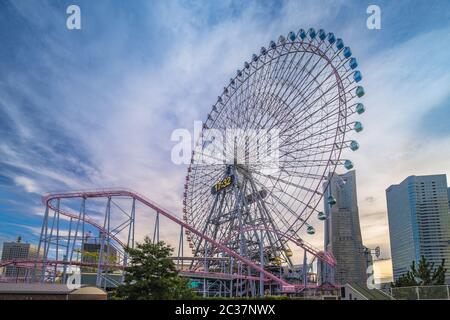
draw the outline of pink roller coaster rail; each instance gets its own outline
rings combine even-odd
[[[52,204],[52,200],[57,199],[80,198],[91,198],[106,197],[121,196],[133,198],[156,211],[172,221],[188,230],[211,244],[215,247],[220,249],[232,257],[264,275],[268,280],[272,280],[280,285],[284,292],[294,292],[299,289],[303,289],[305,286],[290,284],[284,280],[265,270],[261,266],[246,258],[206,235],[176,217],[176,216],[149,199],[131,190],[123,189],[118,190],[107,190],[85,191],[68,192],[47,194],[43,196],[42,201],[44,205],[53,210],[58,211],[63,215],[75,219],[81,219],[78,215],[72,214],[58,209]],[[94,221],[86,217],[85,221],[101,231],[106,232],[104,228]],[[109,234],[115,241],[122,246],[124,246],[123,242],[122,242],[113,235]]]
[[[180,270],[179,274],[186,276],[199,277],[218,277],[222,279],[232,280],[237,279],[242,279],[249,280],[258,281],[261,279],[259,277],[243,275],[235,274],[229,274],[217,272],[208,272],[189,270]],[[28,268],[32,268],[35,264],[41,262],[36,260],[25,259],[23,260],[12,260],[0,261],[0,267],[5,267],[11,265],[18,267]],[[98,267],[98,263],[94,262],[66,261],[67,260],[47,260],[46,263],[48,265],[71,265],[83,267],[91,267],[95,268]],[[124,269],[124,266],[120,264],[104,264],[100,265],[104,268],[117,269]]]

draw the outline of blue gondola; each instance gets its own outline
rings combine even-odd
[[[359,98],[360,97],[364,96],[365,92],[363,87],[362,86],[358,86],[356,90],[356,94]]]
[[[359,143],[357,141],[353,140],[352,140],[350,144],[350,149],[353,151],[355,151],[359,149]]]
[[[327,218],[324,212],[319,212],[317,218],[318,216],[318,220],[324,221]]]
[[[344,57],[346,58],[350,58],[352,54],[351,49],[349,47],[345,47],[343,51]]]
[[[299,31],[299,35],[302,40],[306,38],[306,33],[304,29],[300,29]]]
[[[331,33],[331,31],[328,35],[328,40],[330,44],[331,44],[335,43],[336,39],[334,33]]]
[[[288,35],[289,40],[291,41],[295,41],[296,37],[296,34],[294,32],[290,31]]]
[[[365,112],[365,108],[364,104],[360,103],[359,102],[356,106],[356,112],[359,114],[361,114]]]
[[[353,75],[354,81],[356,82],[360,82],[362,79],[362,75],[360,71],[358,70],[359,71],[355,71]]]
[[[353,161],[347,160],[346,161],[345,159],[344,166],[347,170],[351,170],[354,166],[352,162]]]
[[[324,30],[322,29],[320,29],[318,33],[319,37],[322,41],[326,38],[326,34]]]
[[[357,121],[354,124],[354,130],[357,132],[361,132],[363,129],[362,123]]]
[[[331,195],[330,195],[327,200],[328,204],[331,205],[335,205],[337,202],[335,198]]]

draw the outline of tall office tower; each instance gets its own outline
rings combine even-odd
[[[25,243],[21,242],[21,237],[18,237],[16,242],[4,242],[3,245],[2,257],[2,261],[21,260],[31,259],[35,259],[37,251],[35,247],[30,245],[29,243]],[[10,265],[3,268],[3,277],[14,278],[22,278],[27,276],[27,268]]]
[[[400,184],[390,186],[386,191],[393,270],[394,281],[409,270],[412,261],[418,262],[422,255],[428,260],[438,266],[445,258],[447,270],[446,279],[450,279],[450,220],[449,203],[446,176],[442,175],[416,176],[409,176]]]
[[[450,213],[450,186],[447,190],[448,197],[448,201],[449,211]]]
[[[366,284],[367,276],[367,262],[366,249],[362,242],[357,201],[356,182],[356,175],[354,170],[341,175],[336,174],[331,178],[330,189],[325,189],[325,213],[327,218],[325,221],[325,249],[332,252],[337,262],[335,273],[335,281],[339,284],[353,283]],[[329,196],[333,197],[336,203],[332,205],[329,204]]]

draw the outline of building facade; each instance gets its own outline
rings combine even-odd
[[[356,174],[354,170],[341,175],[336,174],[331,178],[330,189],[325,189],[325,213],[327,217],[325,221],[325,249],[332,252],[337,262],[337,264],[334,275],[335,282],[339,284],[356,283],[366,285],[367,277],[366,271],[368,262],[367,251],[362,242],[358,207],[357,202],[356,179]],[[330,206],[327,201],[330,195],[335,199],[336,203]]]
[[[100,233],[99,237],[85,237],[85,239],[82,248],[82,254],[81,259],[83,263],[92,264],[92,266],[85,266],[81,268],[81,272],[93,272],[97,270],[96,264],[99,262],[103,239],[103,235]],[[113,246],[105,242],[103,245],[103,249],[102,258],[105,263],[113,264],[117,263],[117,249]]]
[[[447,269],[446,280],[450,280],[450,216],[448,190],[446,176],[442,175],[416,176],[407,177],[404,181],[397,185],[390,186],[386,191],[391,249],[394,281],[409,271],[412,261],[418,262],[421,256],[425,256],[427,260],[438,265],[445,259]]]
[[[29,243],[23,243],[20,237],[18,237],[16,242],[3,242],[2,261],[36,259],[37,249]],[[3,276],[9,278],[23,278],[27,276],[28,268],[19,267],[12,265],[3,268]]]

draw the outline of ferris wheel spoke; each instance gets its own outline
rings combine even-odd
[[[309,104],[308,103],[304,109],[303,113],[301,113],[296,117],[302,120],[304,120],[302,117],[305,112],[307,112],[308,108],[309,107],[318,101],[322,96],[320,96],[314,100]],[[338,90],[331,98],[328,103],[330,103],[334,102],[338,99],[341,98],[341,93],[340,95]],[[325,93],[325,94],[332,91],[331,90],[335,89],[335,87],[339,86],[339,83],[337,82],[330,86]],[[349,83],[346,87],[343,88],[344,92],[350,91],[354,88],[351,89],[347,89],[353,84],[351,83]],[[309,98],[309,96],[306,101],[300,101],[303,102],[307,102]],[[306,99],[301,99],[304,100]]]
[[[255,96],[254,100],[252,102],[255,107],[254,108],[250,108],[248,109],[253,109],[254,114],[257,111],[257,107],[261,101],[263,101],[265,95],[260,93],[258,94],[253,95]],[[276,72],[275,76],[270,76],[272,77],[271,86],[275,85],[275,81],[283,68],[279,68]],[[260,124],[254,125],[253,123],[255,122],[248,121],[246,126],[244,127],[245,131],[247,129],[253,124],[253,128],[256,128],[261,127]],[[267,107],[265,111],[261,114],[261,117],[264,117],[265,113],[266,115],[270,107]],[[283,64],[286,63],[287,58],[286,54]],[[279,82],[277,82],[276,87],[278,87]],[[267,88],[267,83],[266,86]]]
[[[269,130],[274,128],[275,126],[276,128],[276,124],[272,126]],[[278,122],[277,124],[279,124]]]
[[[357,111],[352,100],[361,96],[361,88],[355,83],[361,80],[355,77],[355,61],[350,63],[351,52],[329,34],[327,39],[322,30],[316,35],[311,30],[306,33],[289,34],[288,38],[281,37],[267,49],[262,48],[260,54],[252,57],[223,90],[204,123],[200,144],[196,146],[187,174],[184,195],[184,217],[188,223],[249,259],[259,259],[260,231],[264,233],[265,243],[269,245],[264,247],[264,258],[268,264],[270,257],[285,257],[289,265],[293,264],[286,252],[288,245],[287,235],[298,237],[304,226],[310,227],[308,220],[313,212],[318,212],[326,177],[334,173],[338,166],[352,167],[341,158],[342,148],[354,149],[355,141],[346,139],[346,135],[350,130],[361,131],[361,125],[349,120]],[[213,248],[196,237],[192,237],[195,255],[220,256],[221,250]],[[223,138],[224,146],[211,144],[216,138]],[[234,136],[228,135],[228,129],[236,129]],[[222,137],[214,137],[219,133],[205,129],[219,130]],[[225,179],[232,179],[230,184],[222,184]],[[216,194],[212,188],[222,185]],[[195,267],[203,266],[201,261]]]
[[[292,186],[306,191],[309,192],[316,193],[321,196],[323,194],[317,191],[294,183],[283,179],[280,177],[276,177],[272,175],[268,174],[264,175],[260,173],[255,171],[254,174],[264,177],[268,178],[274,181],[283,183],[286,185]]]
[[[308,71],[308,73],[306,74],[310,75],[312,74],[312,70],[317,66],[317,62],[312,69]],[[300,84],[303,84],[305,80],[309,77],[302,77],[301,80]],[[311,80],[307,86],[307,87],[312,84],[315,80],[317,76]],[[309,59],[306,65],[305,63],[305,65],[302,71],[305,70],[306,70],[307,64],[309,63]],[[319,74],[326,68],[326,64],[321,71],[320,70]],[[302,92],[301,87],[296,91],[298,92]],[[312,54],[310,58],[314,56]],[[319,59],[318,61],[320,61]]]
[[[260,212],[263,214],[263,221],[267,230],[267,228],[272,228],[273,230],[277,230],[273,217],[271,213],[267,208],[264,201],[259,196],[259,201],[257,201],[257,204],[260,208]],[[278,234],[272,236],[274,236],[276,243],[274,244],[279,243],[284,252],[287,252],[286,243],[282,241]],[[258,194],[258,190],[256,186],[255,181],[250,177],[249,179],[252,190]],[[287,257],[288,262],[290,266],[293,266],[293,264],[289,257]],[[266,221],[268,220],[269,224],[268,226]],[[266,234],[268,235],[270,239],[270,237],[269,233]],[[267,220],[264,219],[265,217]]]
[[[301,100],[295,103],[294,104],[291,110],[295,109],[298,105],[308,102],[310,97],[326,82],[333,74],[331,72],[323,82],[316,86],[316,88],[309,93],[309,95],[304,96]],[[318,99],[328,92],[329,92],[333,89],[338,85],[337,82],[330,86],[326,91],[310,104],[309,105],[307,104],[303,109],[305,110],[302,112],[306,112],[308,111],[310,106],[317,102]],[[313,84],[316,79],[315,78],[308,84],[307,89],[308,87]],[[303,113],[302,113],[296,117],[301,118],[302,118]],[[292,103],[297,97],[296,95],[293,100]]]
[[[339,125],[341,121],[338,119],[339,120],[335,121],[329,125],[322,129],[318,132],[310,134],[309,135],[305,137],[301,137],[301,139],[295,139],[285,143],[283,146],[285,147],[291,145],[302,142],[303,141],[308,141],[312,138],[318,135],[327,134],[332,134],[337,131],[336,130],[336,125],[339,129]],[[351,130],[351,128],[345,129],[347,131]]]

